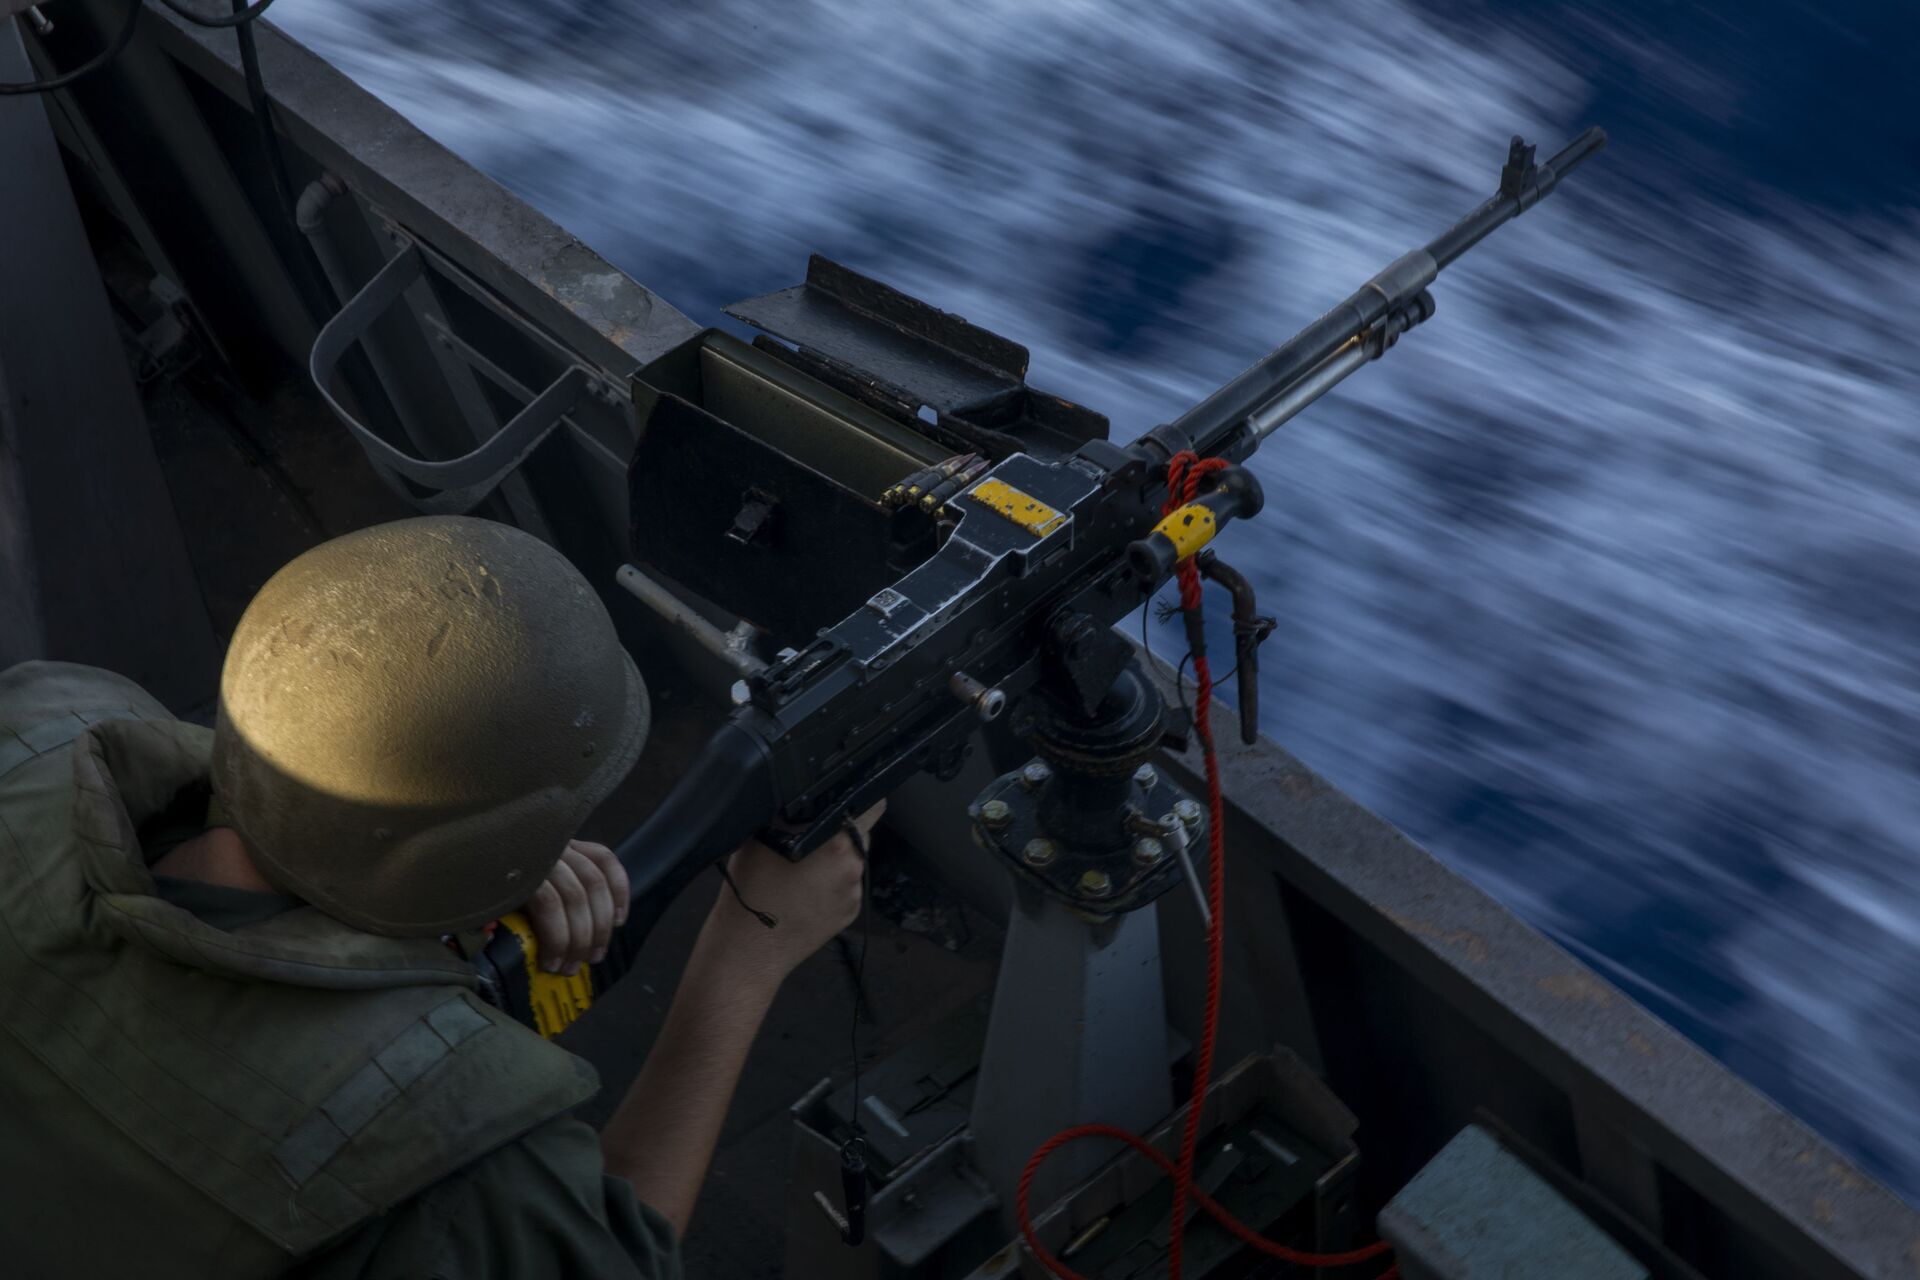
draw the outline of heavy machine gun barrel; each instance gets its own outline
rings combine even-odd
[[[791,858],[805,856],[916,771],[953,769],[972,732],[1014,698],[1040,693],[1067,718],[1093,716],[1135,656],[1111,626],[1142,604],[1181,561],[1200,553],[1228,520],[1257,515],[1263,496],[1251,472],[1237,466],[1274,430],[1434,313],[1429,287],[1440,270],[1537,201],[1606,141],[1595,127],[1538,167],[1531,146],[1514,137],[1497,194],[1426,246],[1400,257],[1347,299],[1175,421],[1153,429],[1128,449],[1093,439],[1064,459],[1017,452],[966,467],[964,487],[940,500],[957,518],[933,554],[805,647],[748,678],[749,694],[657,810],[616,850],[634,889],[632,906],[603,963],[566,979],[536,971],[533,936],[523,920],[509,917],[479,958],[482,978],[504,1007],[549,1037],[565,1027],[629,966],[663,907],[699,873],[755,833]],[[1234,588],[1244,691],[1253,685],[1252,650],[1273,624],[1254,615],[1250,585],[1222,564],[1209,573]],[[1187,453],[1220,458],[1191,499],[1164,516],[1172,459]]]
[[[1513,137],[1499,192],[1430,243],[1399,258],[1339,304],[1171,424],[1171,431],[1204,457],[1232,447],[1245,426],[1240,443],[1247,452],[1284,421],[1385,348],[1399,332],[1427,317],[1408,314],[1440,272],[1500,226],[1546,196],[1567,173],[1606,145],[1604,130],[1590,127],[1543,165],[1532,165],[1533,147]],[[1405,322],[1370,351],[1363,335],[1402,314]]]

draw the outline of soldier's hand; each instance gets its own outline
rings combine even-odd
[[[750,841],[732,855],[727,865],[741,899],[723,888],[709,919],[710,927],[724,931],[732,958],[755,966],[777,981],[857,919],[860,908],[863,856],[853,840],[844,831],[798,862],[790,861],[757,841]],[[883,800],[854,820],[864,842],[886,808]],[[741,901],[776,918],[777,924],[770,929],[741,906]]]
[[[535,934],[538,960],[543,970],[571,975],[584,963],[596,963],[603,959],[613,929],[625,922],[629,905],[629,885],[625,871],[606,845],[571,839],[551,874],[523,907]]]

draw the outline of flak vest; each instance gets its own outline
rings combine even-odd
[[[0,672],[0,1268],[8,1275],[270,1276],[593,1094],[598,1081],[589,1065],[527,1031],[478,999],[472,969],[436,940],[389,939],[361,933],[305,906],[229,933],[155,896],[136,829],[206,780],[212,732],[177,721],[132,682],[98,669],[36,661]]]

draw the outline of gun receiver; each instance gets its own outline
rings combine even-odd
[[[1041,683],[1092,714],[1134,656],[1111,626],[1140,606],[1180,561],[1201,551],[1228,520],[1258,513],[1261,489],[1252,474],[1232,465],[1211,476],[1211,489],[1164,518],[1169,459],[1184,451],[1242,461],[1276,429],[1434,312],[1428,287],[1447,265],[1551,191],[1566,174],[1605,144],[1605,133],[1594,127],[1539,167],[1531,147],[1514,137],[1498,193],[1426,246],[1396,260],[1354,294],[1172,423],[1155,428],[1128,449],[1093,439],[1065,458],[1012,452],[939,499],[953,524],[936,552],[796,653],[749,678],[749,695],[660,806],[617,850],[634,890],[629,917],[591,977],[564,981],[535,969],[530,931],[503,927],[488,945],[480,968],[505,1007],[546,1035],[557,1034],[629,965],[665,904],[702,871],[754,833],[791,858],[805,856],[914,772],[954,770],[978,721]],[[1235,601],[1249,635],[1257,620],[1243,579]],[[1229,582],[1238,577],[1220,565],[1213,574]]]

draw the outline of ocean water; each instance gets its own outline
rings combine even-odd
[[[1901,1191],[1920,1198],[1920,134],[1920,84],[1901,59],[1920,44],[1920,9],[1909,3],[1518,3],[908,0],[597,0],[295,0],[272,17],[409,117],[705,324],[724,303],[799,281],[815,249],[1031,346],[1034,383],[1108,412],[1123,437],[1171,417],[1487,195],[1515,131],[1552,151],[1590,122],[1609,128],[1614,146],[1440,279],[1437,317],[1290,426],[1257,457],[1269,510],[1222,542],[1281,623],[1262,660],[1265,730],[1588,961]]]

